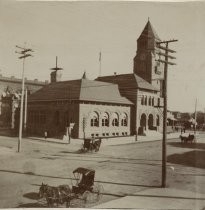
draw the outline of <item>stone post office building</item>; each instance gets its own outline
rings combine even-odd
[[[117,136],[130,135],[130,109],[133,104],[127,99],[119,94],[118,85],[109,83],[90,80],[86,79],[84,74],[83,79],[69,81],[53,82],[33,94],[29,97],[28,114],[28,124],[27,128],[30,135],[43,135],[44,131],[47,131],[50,137],[60,137],[65,134],[65,130],[71,123],[75,123],[72,132],[72,137],[77,138],[92,137],[104,136],[102,137]]]
[[[53,71],[51,74],[51,83],[36,92],[29,97],[28,112],[28,130],[32,135],[36,134],[41,135],[46,130],[50,136],[59,136],[65,133],[65,129],[71,122],[75,123],[72,134],[74,138],[79,138],[95,136],[100,136],[105,137],[114,136],[133,135],[153,130],[160,131],[162,128],[162,102],[164,77],[163,72],[164,66],[156,60],[160,58],[158,54],[159,50],[156,46],[156,42],[160,40],[149,20],[137,41],[137,50],[133,62],[133,73],[117,75],[105,76],[99,77],[94,81],[86,79],[86,74],[81,80],[65,81],[60,81],[59,71]]]

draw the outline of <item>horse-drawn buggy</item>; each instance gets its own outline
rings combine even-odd
[[[181,143],[193,143],[197,140],[195,140],[195,135],[193,134],[188,133],[184,133],[180,135]]]
[[[95,171],[90,169],[79,167],[73,171],[75,184],[71,187],[68,185],[60,185],[56,187],[51,186],[42,183],[39,190],[39,197],[40,199],[45,198],[47,203],[48,208],[49,207],[53,207],[56,203],[57,206],[62,205],[66,202],[66,207],[70,207],[72,201],[77,199],[79,201],[86,203],[96,202],[100,200],[102,196],[103,189],[102,185],[94,183],[95,173]]]
[[[102,142],[101,138],[97,139],[93,138],[89,139],[91,138],[87,139],[84,139],[84,141],[83,146],[81,150],[84,152],[91,151],[91,152],[94,151],[96,152],[99,151],[100,145],[101,147],[101,142]]]

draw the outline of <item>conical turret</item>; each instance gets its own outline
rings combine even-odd
[[[87,79],[86,72],[85,70],[82,77],[82,79]]]
[[[160,50],[156,47],[157,42],[161,40],[160,39],[154,28],[151,23],[149,19],[137,40],[137,48],[136,55],[134,58],[134,63],[133,72],[150,83],[151,83],[152,85],[154,78],[157,82],[158,78],[161,78],[161,75],[159,75],[160,69],[161,69],[163,65],[156,61],[158,58],[157,52]]]
[[[151,39],[155,38],[153,39],[160,41],[160,39],[158,35],[152,25],[150,21],[148,19],[148,21],[143,30],[141,34],[138,39],[138,40],[143,38],[144,39]]]

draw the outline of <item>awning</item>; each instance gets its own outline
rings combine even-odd
[[[167,117],[167,119],[174,121],[178,121],[176,118],[172,117]]]

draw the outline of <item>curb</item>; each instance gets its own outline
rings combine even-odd
[[[103,145],[103,142],[102,145],[103,147],[108,146],[115,146],[127,144],[131,144],[142,143],[156,141],[160,141],[162,140],[162,136],[159,140],[159,138],[155,139],[141,140],[126,142],[122,143],[122,142],[111,144]],[[46,143],[53,143],[57,144],[68,145],[69,143],[67,142],[63,142],[63,140],[51,140],[47,139],[47,140],[39,138],[33,137],[28,137],[29,140],[33,140]],[[178,136],[175,136],[167,137],[168,140],[171,139],[179,138],[180,133]],[[76,145],[78,144],[74,144],[70,143],[71,145]],[[108,139],[107,141],[109,141]]]

